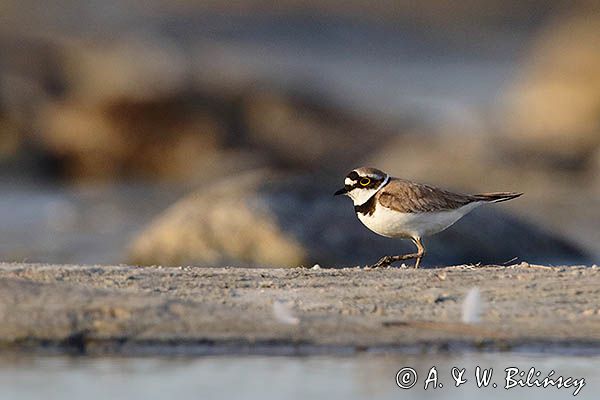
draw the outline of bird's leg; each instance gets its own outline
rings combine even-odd
[[[421,238],[417,237],[413,238],[412,239],[413,243],[416,245],[418,250],[415,265],[415,269],[419,268],[420,263],[422,258],[425,256],[426,252],[425,248],[421,242]]]
[[[386,267],[397,261],[401,261],[411,259],[416,259],[415,268],[418,268],[421,260],[424,256],[426,252],[420,238],[412,238],[413,243],[417,246],[417,253],[407,254],[408,255],[386,256],[382,257],[377,263],[371,266],[373,268]]]

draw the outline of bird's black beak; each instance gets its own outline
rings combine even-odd
[[[343,188],[339,190],[334,193],[334,196],[342,195],[347,194],[347,192],[346,188]]]

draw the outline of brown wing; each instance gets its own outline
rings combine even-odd
[[[415,213],[444,211],[457,209],[474,201],[479,201],[473,196],[454,193],[431,186],[398,179],[393,179],[382,189],[377,193],[379,202],[383,206],[400,212],[409,213]]]

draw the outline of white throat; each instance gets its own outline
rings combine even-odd
[[[386,177],[383,182],[376,188],[366,189],[368,188],[355,188],[346,194],[352,199],[355,206],[359,206],[364,204],[368,201],[383,187],[389,182],[390,178],[391,177],[387,176]]]

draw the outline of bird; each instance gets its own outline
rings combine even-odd
[[[504,202],[520,196],[524,193],[510,192],[496,192],[470,195],[451,192],[437,187],[390,176],[381,170],[370,167],[361,167],[353,170],[345,178],[344,187],[334,193],[335,196],[346,195],[352,199],[357,217],[370,230],[384,237],[410,239],[416,247],[418,252],[404,255],[386,255],[370,267],[388,267],[394,262],[415,259],[415,268],[418,268],[426,252],[422,239],[445,230],[474,209],[484,204]]]

